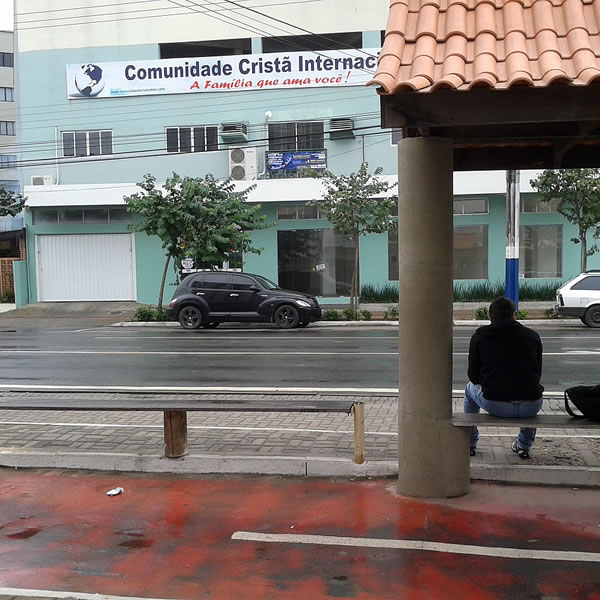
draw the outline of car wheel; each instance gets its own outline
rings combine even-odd
[[[274,314],[274,321],[278,327],[285,329],[297,327],[299,323],[299,314],[297,310],[293,306],[289,305],[283,305],[276,310]]]
[[[201,310],[197,307],[192,305],[187,305],[189,306],[185,306],[180,310],[178,318],[180,325],[185,329],[196,329],[200,327],[202,323],[203,319],[203,315]]]
[[[587,326],[594,328],[600,328],[600,305],[595,305],[588,308],[584,316],[584,321]]]
[[[302,323],[298,323],[297,327],[302,328],[304,328],[308,326],[309,324],[309,322],[300,322]]]
[[[213,329],[219,326],[220,324],[220,322],[207,322],[209,323],[204,323],[202,326],[205,328],[209,329]]]

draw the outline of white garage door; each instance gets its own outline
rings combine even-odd
[[[99,234],[95,235],[36,235],[38,301],[93,301],[116,300],[135,300],[134,242],[132,234]]]

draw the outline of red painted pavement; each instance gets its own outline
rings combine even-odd
[[[230,539],[235,531],[306,534],[413,540],[541,550],[600,552],[600,491],[476,484],[467,497],[441,501],[426,501],[398,497],[392,480],[326,480],[261,477],[181,476],[0,469],[0,587],[56,590],[154,598],[230,600],[347,598],[366,599],[526,599],[557,598],[600,600],[600,563],[498,558],[408,550],[252,542]],[[125,487],[125,494],[109,498],[105,493],[115,486]]]

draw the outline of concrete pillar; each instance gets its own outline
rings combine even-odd
[[[468,493],[470,480],[469,475],[468,428],[453,427],[451,423],[453,294],[453,146],[451,140],[440,138],[405,138],[399,144],[399,355],[399,467],[398,490],[401,494],[418,497],[451,497]]]

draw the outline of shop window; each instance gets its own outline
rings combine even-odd
[[[14,53],[0,52],[0,67],[14,67]]]
[[[488,199],[486,198],[460,198],[453,200],[453,215],[460,215],[486,214],[489,212]]]
[[[14,88],[10,87],[0,87],[0,101],[10,102],[14,102]]]
[[[95,130],[93,131],[67,131],[62,133],[63,153],[63,157],[83,157],[90,156],[109,155],[113,153],[112,130]]]
[[[318,296],[349,296],[354,262],[354,244],[347,236],[329,229],[278,231],[278,282],[281,287]],[[325,265],[324,270],[317,269],[317,265]]]
[[[166,128],[166,144],[168,153],[180,153],[201,152],[214,151],[218,150],[218,126],[195,126],[191,127],[172,127]]]
[[[247,54],[251,53],[251,38],[241,38],[239,39],[234,39],[203,41],[198,41],[178,43],[167,43],[159,44],[161,59],[177,58],[223,56],[227,56]]]
[[[0,121],[0,135],[12,136],[16,136],[15,125],[15,121]]]
[[[528,196],[530,197],[521,197],[521,213],[557,213],[558,211],[559,200],[557,198],[550,201],[542,201],[540,198]]]
[[[280,52],[285,53],[310,50],[315,51],[346,49],[352,48],[357,49],[362,48],[362,32],[347,32],[345,33],[332,33],[289,36],[266,37],[262,39],[262,48],[264,53],[276,53]]]
[[[476,225],[474,226],[454,227],[454,280],[467,279],[488,279],[488,225]]]
[[[520,235],[519,275],[523,278],[549,278],[562,277],[562,225],[532,225],[530,226],[521,226],[519,231]]]

